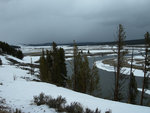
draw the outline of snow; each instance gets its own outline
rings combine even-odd
[[[3,64],[9,64],[7,63],[10,61],[6,60],[5,56],[1,56],[0,54],[0,59],[1,59]]]
[[[104,64],[102,61],[104,60],[99,60],[101,61],[97,61],[95,62],[97,67],[100,69],[105,70],[109,72],[116,72],[114,70],[114,66],[111,66],[107,64]],[[133,72],[135,76],[142,77],[144,76],[144,74],[142,70],[134,69],[133,68]],[[123,67],[122,70],[123,74],[129,75],[130,73],[130,68]]]
[[[22,46],[21,44],[21,49],[23,53],[27,53],[38,52],[42,52],[42,50],[51,50],[52,48],[52,46]],[[72,49],[72,47],[65,45],[61,46],[58,46],[59,49],[60,47],[64,49],[64,50],[71,49]]]
[[[146,89],[145,93],[149,94],[150,96],[150,90]],[[140,88],[137,89],[142,92],[142,89]]]
[[[2,60],[3,64],[9,64],[10,61],[6,60],[6,58],[9,58],[21,63],[31,63],[31,59],[32,57],[32,61],[33,63],[39,60],[40,58],[40,56],[26,56],[22,59],[24,60],[19,59],[9,55],[4,55],[6,56],[0,56],[0,57]]]
[[[114,67],[107,64],[102,63],[103,60],[99,60],[101,61],[97,61],[95,62],[97,67],[103,70],[109,71],[110,72],[114,72]]]
[[[41,112],[48,113],[56,113],[54,109],[49,108],[45,105],[40,106],[36,106],[33,102],[33,96],[38,95],[42,92],[46,94],[46,95],[50,95],[55,98],[60,95],[66,98],[67,102],[68,105],[72,102],[80,102],[84,107],[88,107],[93,110],[97,108],[99,108],[102,112],[103,113],[107,110],[111,109],[113,113],[150,113],[150,108],[148,107],[139,106],[135,105],[128,104],[112,101],[94,97],[86,94],[76,92],[65,88],[59,87],[55,86],[57,85],[47,84],[49,83],[30,81],[37,78],[33,75],[29,75],[27,70],[23,70],[17,66],[9,65],[9,61],[4,57],[6,56],[0,56],[0,57],[4,63],[4,65],[0,66],[0,83],[4,84],[0,86],[0,97],[6,99],[6,103],[9,107],[14,108],[18,108],[22,110],[23,112],[28,113],[28,112],[33,113],[43,113]],[[17,60],[17,61],[29,63],[30,59],[30,56],[29,56],[22,60],[21,60],[11,57],[12,58]],[[30,77],[30,80],[28,81],[22,78],[24,77]],[[39,58],[35,57],[35,60],[33,57],[33,62]],[[105,69],[109,66],[105,65]],[[97,64],[102,65],[102,64],[98,62]]]
[[[11,106],[14,107],[16,107],[22,109],[22,111],[27,112],[35,112],[32,110],[35,110],[37,106],[33,105],[31,105],[33,97],[34,96],[43,92],[47,95],[53,95],[51,96],[55,98],[60,95],[61,95],[66,98],[66,99],[68,103],[69,104],[74,101],[79,102],[86,107],[88,107],[92,109],[94,109],[98,108],[102,110],[102,113],[105,113],[103,112],[110,109],[115,113],[124,113],[128,112],[129,113],[133,113],[133,111],[137,113],[146,113],[150,112],[150,108],[146,107],[137,106],[133,105],[116,102],[111,101],[97,98],[84,94],[75,92],[64,88],[58,87],[54,85],[45,83],[31,82],[15,81],[17,82],[14,82],[10,85],[3,87],[3,85],[1,89],[3,92],[2,96],[6,98],[10,105],[11,104],[15,104]],[[49,109],[45,107],[46,113],[50,112],[46,109]],[[36,111],[38,111],[37,109]],[[10,93],[11,92],[13,93]]]
[[[25,56],[23,59],[23,61],[27,63],[31,63],[31,59],[32,59],[32,63],[35,64],[35,62],[39,60],[40,58],[40,56]]]
[[[12,59],[18,62],[24,63],[22,60],[9,55],[5,55],[8,56],[6,57]]]
[[[66,58],[66,61],[72,60],[72,58]]]
[[[79,52],[81,50],[85,53],[89,52],[87,51],[89,50],[91,54],[102,53],[106,53],[110,52],[108,53],[112,52],[113,53],[112,47],[107,45],[100,45],[98,46],[78,46]],[[23,53],[29,53],[42,52],[42,50],[51,50],[52,47],[50,46],[21,46],[21,51],[22,49]],[[70,54],[71,54],[72,57],[73,51],[73,47],[71,46],[64,45],[62,46],[58,46],[59,49],[60,47],[64,49],[66,51],[64,52],[68,54],[65,55]],[[116,48],[115,46],[114,49]]]
[[[51,46],[21,46],[21,50],[23,53],[27,53],[38,52],[42,52],[43,48],[45,50],[50,50],[51,48]]]
[[[141,55],[138,55],[134,56],[134,59],[143,59],[145,58]]]

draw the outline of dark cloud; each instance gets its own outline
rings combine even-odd
[[[127,33],[127,39],[132,39],[143,38],[143,36],[146,31],[150,31],[150,17],[149,13],[150,9],[149,4],[150,4],[150,0],[0,0],[0,40],[9,42],[10,43],[40,43],[53,41],[65,43],[66,42],[72,42],[72,40],[83,41],[113,41],[115,37],[113,36],[116,32],[118,24],[123,24]]]

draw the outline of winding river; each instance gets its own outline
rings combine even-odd
[[[100,93],[101,91],[101,93],[100,97],[103,98],[110,99],[114,99],[111,97],[113,97],[114,81],[114,74],[113,72],[109,72],[101,69],[99,69],[100,82],[99,84],[101,88]],[[128,93],[128,87],[129,79],[129,75],[124,75],[127,77],[125,77],[126,79],[124,85],[124,91],[123,89],[124,98],[122,102],[126,102],[127,101]],[[103,60],[104,59],[108,58],[112,58],[112,56],[102,56],[104,57],[100,56],[101,57],[96,56],[98,57],[89,57],[88,60],[89,58],[89,63],[90,67],[92,66],[95,61]],[[134,77],[136,78],[137,86],[138,88],[142,88],[142,84],[143,78],[141,77]],[[72,75],[72,73],[71,64],[69,63],[70,61],[65,62],[67,63],[67,66],[68,76]],[[146,93],[146,99],[144,100],[144,104],[147,104],[147,102],[150,102],[150,95],[147,95]],[[137,104],[141,103],[140,102],[140,99],[141,93],[140,91],[137,96]]]

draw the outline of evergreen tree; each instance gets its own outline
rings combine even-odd
[[[57,43],[53,42],[52,49],[52,51],[48,51],[47,49],[46,54],[45,56],[44,52],[44,50],[40,59],[40,76],[42,77],[40,77],[42,81],[51,83],[56,84],[56,85],[65,87],[66,86],[66,82],[67,74],[65,60],[65,54],[63,49],[62,48],[58,49],[56,44]]]
[[[144,94],[146,90],[147,88],[148,90],[149,82],[148,84],[149,80],[150,73],[149,75],[150,67],[150,35],[148,31],[147,34],[146,32],[144,36],[145,38],[145,54],[143,55],[144,57],[144,67],[143,71],[144,71],[143,83],[141,97],[140,104],[143,105]]]
[[[73,88],[74,90],[80,92],[84,93],[93,94],[93,90],[94,91],[98,88],[99,80],[98,70],[94,64],[92,68],[92,70],[89,66],[89,64],[87,56],[78,52],[78,48],[74,42],[74,50],[73,54],[74,53],[73,61],[74,69],[73,67],[74,71],[72,76]]]
[[[90,53],[89,49],[87,53],[90,54]]]
[[[23,54],[21,50],[18,49],[17,51],[16,46],[11,46],[7,43],[3,42],[0,41],[0,54],[5,53],[3,54],[8,54],[18,58],[21,59],[23,58]],[[19,48],[18,46],[17,48]]]
[[[52,61],[51,52],[47,50],[46,53],[46,60],[47,64],[48,72],[47,78],[49,83],[52,83]]]
[[[15,56],[20,59],[22,59],[24,57],[22,52],[23,51],[19,50],[17,51]]]
[[[90,75],[88,83],[88,93],[91,95],[93,95],[93,91],[98,90],[98,92],[100,92],[101,94],[100,89],[100,85],[99,87],[100,79],[98,72],[98,67],[97,69],[95,62],[90,72]]]
[[[124,47],[124,41],[126,37],[124,29],[122,25],[120,23],[119,25],[118,32],[117,36],[118,34],[117,45],[117,63],[115,67],[116,72],[115,75],[115,85],[114,96],[114,100],[117,101],[121,100],[123,97],[122,91],[123,87],[124,80],[125,80],[123,75],[122,74],[124,70],[122,70],[122,68],[124,64],[125,60],[124,57],[127,52],[128,51],[125,51],[123,47]]]
[[[135,79],[135,77],[132,70],[133,66],[133,51],[135,50],[132,50],[131,64],[131,66],[130,70],[131,68],[130,72],[130,76],[129,87],[128,100],[129,103],[134,104],[136,103],[136,99],[138,91],[137,88],[137,83]]]
[[[44,51],[43,50],[42,55],[40,58],[40,79],[44,82],[48,82],[48,68],[46,60]]]
[[[61,78],[60,82],[61,80],[60,85],[65,87],[66,85],[67,76],[67,72],[65,60],[65,53],[63,48],[60,48],[59,51],[59,62],[60,74],[60,78],[61,76],[60,80]]]
[[[75,84],[74,88],[76,88],[75,91],[82,92],[82,91],[81,87],[82,89],[81,85],[83,81],[81,80],[83,80],[82,77],[82,71],[81,73],[82,67],[82,59],[80,51],[78,54],[77,52],[77,57],[76,55],[74,59],[75,61],[74,60],[75,65],[74,63],[75,68],[74,66],[75,73],[73,75],[73,79],[74,79],[73,83],[75,83],[74,86]]]
[[[129,98],[128,99],[129,103],[134,104],[136,104],[136,99],[138,91],[137,89],[137,85],[134,74],[133,75],[133,71],[130,75],[129,89]]]
[[[80,54],[82,54],[80,53],[79,52],[78,57],[80,55],[80,59],[80,63],[78,65],[80,66],[78,76],[77,74],[78,88],[77,86],[78,91],[83,93],[87,93],[87,86],[90,74],[90,70],[88,61],[87,56],[81,56]]]
[[[80,67],[79,66],[78,64],[80,63],[80,54],[78,54],[78,48],[74,40],[73,56],[73,66],[74,68],[72,77],[73,83],[73,90],[77,91],[77,76],[79,72],[78,72]]]
[[[56,44],[57,43],[53,42],[53,46],[52,57],[53,61],[52,66],[52,81],[53,83],[58,85],[61,86],[65,86],[66,82],[66,78],[67,74],[65,61],[65,57],[64,53],[65,54],[63,49],[62,48],[58,49]]]
[[[88,89],[88,85],[90,81],[89,82],[90,76],[91,72],[90,74],[91,68],[90,70],[88,59],[86,55],[82,56],[84,57],[84,60],[82,64],[82,67],[81,70],[82,68],[81,72],[83,73],[81,73],[83,77],[82,76],[83,80],[83,92],[86,93],[87,93]]]

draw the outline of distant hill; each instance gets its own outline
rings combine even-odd
[[[77,42],[77,45],[80,46],[93,45],[112,45],[117,43],[114,41],[111,42]],[[126,46],[127,45],[131,45],[144,44],[145,42],[145,40],[143,39],[138,39],[134,40],[129,40],[125,41]],[[25,44],[23,45],[30,46],[50,46],[53,44],[51,43],[42,43],[40,44]],[[73,46],[73,43],[59,43],[56,45],[66,45]]]

